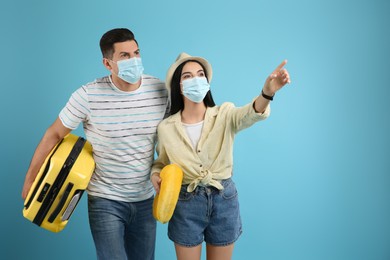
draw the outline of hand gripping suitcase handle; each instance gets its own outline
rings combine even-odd
[[[68,183],[68,184],[61,199],[59,203],[48,219],[48,222],[53,223],[53,222],[57,216],[58,216],[65,204],[65,203],[67,200],[74,185],[72,184],[74,183]]]

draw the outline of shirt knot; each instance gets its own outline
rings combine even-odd
[[[204,186],[212,186],[222,191],[223,187],[219,181],[213,179],[212,177],[213,175],[211,171],[207,170],[206,170],[202,172],[200,176],[195,179],[188,185],[187,190],[189,192],[193,192],[199,184],[200,183]]]

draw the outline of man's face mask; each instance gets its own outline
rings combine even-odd
[[[118,67],[118,77],[127,82],[133,84],[137,83],[141,77],[144,70],[144,68],[142,64],[141,58],[137,57],[132,58],[123,60],[120,60],[116,62]]]
[[[210,89],[210,86],[208,82],[206,77],[193,77],[193,78],[182,81],[183,91],[183,95],[193,102],[198,103],[202,102],[207,93]]]

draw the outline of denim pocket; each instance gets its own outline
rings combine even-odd
[[[230,180],[225,183],[224,188],[221,192],[222,193],[222,197],[227,200],[231,199],[236,197],[238,193],[235,185],[233,181],[231,180]]]
[[[187,201],[193,198],[194,196],[194,192],[189,193],[188,191],[187,193],[187,189],[188,185],[184,185],[183,187],[182,185],[179,195],[179,200],[183,201]]]

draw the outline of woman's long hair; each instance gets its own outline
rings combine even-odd
[[[188,62],[196,62],[202,67],[208,81],[207,74],[207,72],[205,68],[204,68],[202,64],[195,60],[189,60],[187,61],[182,63],[182,64],[178,66],[173,75],[171,82],[170,90],[171,102],[171,108],[170,115],[172,115],[184,109],[184,100],[183,96],[181,92],[180,84],[180,80],[182,72],[184,65]],[[203,101],[206,107],[214,107],[215,105],[211,92],[211,90],[209,90],[206,95]]]

